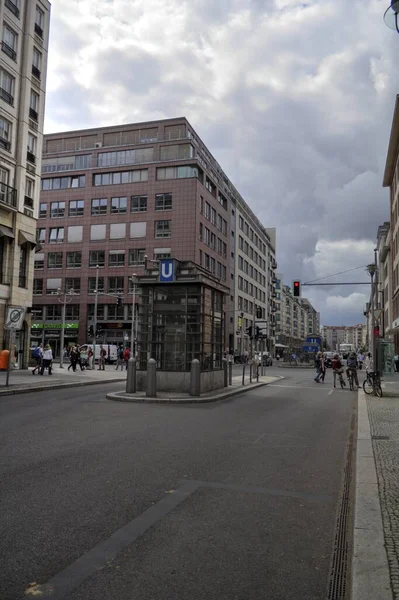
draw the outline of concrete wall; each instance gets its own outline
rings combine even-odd
[[[172,392],[189,393],[190,389],[190,372],[175,372],[157,371],[157,391]],[[219,389],[224,387],[224,374],[223,370],[216,371],[202,372],[201,375],[201,393],[205,393],[214,390]],[[137,371],[137,387],[138,391],[145,391],[147,375],[146,371]]]

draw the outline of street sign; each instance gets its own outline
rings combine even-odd
[[[160,268],[159,281],[161,282],[170,283],[174,281],[174,259],[160,259]]]
[[[307,345],[309,346],[304,346],[302,347],[302,351],[307,352],[317,352],[318,350],[319,349],[317,345]]]
[[[14,306],[10,306],[7,310],[7,314],[5,322],[4,328],[8,330],[21,330],[24,319],[26,309],[23,307]]]

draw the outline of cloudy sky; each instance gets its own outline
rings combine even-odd
[[[399,52],[399,35],[384,26],[382,19],[388,0],[53,0],[45,132],[181,116],[187,117],[264,225],[277,228],[277,260],[287,284],[295,277],[307,281],[373,262],[377,226],[389,217],[388,192],[381,186],[395,97],[399,93],[397,59]],[[363,306],[370,292],[367,286],[305,287],[303,291],[321,313],[322,324],[349,324],[363,321]],[[329,281],[367,281],[363,268]]]

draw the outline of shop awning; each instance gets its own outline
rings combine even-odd
[[[18,241],[19,245],[23,245],[27,243],[33,245],[31,246],[36,247],[36,239],[34,235],[29,233],[22,230],[19,230],[18,235]]]
[[[14,240],[15,236],[11,228],[8,227],[3,225],[0,225],[0,237],[7,237]]]

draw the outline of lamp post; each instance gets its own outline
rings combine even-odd
[[[376,347],[374,331],[375,325],[375,315],[374,311],[375,307],[374,298],[375,293],[374,288],[374,277],[376,273],[377,268],[375,263],[372,263],[367,266],[367,270],[371,278],[371,299],[370,297],[371,305],[371,325],[372,333],[371,331],[372,348],[371,346],[372,353],[373,367],[374,371],[377,371],[376,356]]]
[[[94,328],[93,351],[93,370],[95,370],[96,350],[96,344],[97,322],[97,317],[98,295],[99,272],[99,266],[97,263],[96,268],[96,278],[94,294],[95,294],[94,311],[94,323],[93,330]],[[102,365],[99,365],[99,369],[100,367]]]
[[[58,300],[62,305],[61,329],[60,340],[60,368],[64,368],[63,364],[64,342],[64,330],[66,318],[66,305],[71,303],[73,299],[72,296],[76,295],[73,289],[71,289],[67,292],[68,291],[61,292],[61,289],[57,289],[57,296],[63,296],[63,299],[58,298]],[[66,299],[69,295],[69,301]]]
[[[136,280],[137,274],[133,273],[131,277],[132,284],[132,310],[131,333],[131,352],[133,357],[135,358],[136,354],[135,342],[136,336],[136,313],[135,309],[136,293]]]
[[[399,34],[399,0],[391,0],[390,6],[386,10],[384,14],[384,21],[386,25],[390,28],[396,30]]]

